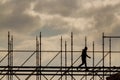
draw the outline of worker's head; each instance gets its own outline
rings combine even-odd
[[[86,45],[84,49],[87,50],[88,48],[87,49]]]

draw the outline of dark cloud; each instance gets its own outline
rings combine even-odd
[[[120,24],[118,24],[118,22],[119,20],[116,15],[119,11],[120,5],[110,6],[110,5],[97,10],[96,14],[95,12],[93,16],[96,22],[95,26],[97,30],[101,32],[114,33],[114,30],[111,30],[117,28],[119,29],[120,27],[119,28],[118,25],[120,26]]]
[[[0,27],[1,29],[12,30],[18,32],[25,32],[29,29],[31,31],[35,28],[33,27],[38,27],[39,25],[40,18],[37,16],[33,16],[26,13],[24,12],[29,9],[30,9],[32,1],[33,0],[11,0],[3,4],[0,4],[0,18],[1,16],[0,23]]]
[[[102,32],[106,32],[108,34],[116,34],[114,33],[120,34],[119,32],[114,31],[115,29],[119,30],[120,29],[119,25],[120,27],[120,24],[118,22],[119,20],[117,16],[116,15],[118,12],[119,14],[120,4],[120,3],[115,4],[117,5],[109,5],[98,7],[91,7],[90,9],[81,11],[78,13],[80,13],[79,17],[86,18],[93,18],[94,20],[94,25],[93,26],[95,27],[90,29],[92,30],[88,30],[86,31],[91,31],[95,32],[93,31],[100,33],[101,35]],[[95,36],[96,36],[93,32],[95,38]]]
[[[108,7],[103,8],[99,10],[97,14],[93,15],[96,22],[96,25],[94,26],[98,27],[98,29],[106,27],[110,27],[113,23],[114,25],[115,19],[115,13],[111,11],[113,10],[108,6]]]
[[[16,14],[9,16],[4,20],[1,21],[3,22],[0,22],[1,29],[2,28],[14,30],[19,32],[23,31],[27,32],[25,31],[29,29],[30,31],[31,30],[35,27],[39,25],[38,24],[39,18],[30,16],[26,14]],[[31,28],[32,29],[30,29],[30,28]]]
[[[115,18],[115,13],[118,12],[119,8],[119,4],[115,5],[112,5],[102,6],[98,8],[94,7],[90,7],[89,9],[85,9],[84,10],[83,5],[89,2],[90,4],[90,0],[85,1],[81,0],[82,1],[76,0],[42,0],[38,0],[36,5],[34,6],[34,10],[37,12],[44,14],[48,14],[51,15],[52,13],[53,17],[57,14],[67,18],[68,17],[74,16],[75,19],[79,18],[83,18],[85,19],[93,17],[95,21],[95,25],[93,25],[95,30],[104,30],[105,27],[110,26],[113,24],[116,19]],[[34,28],[32,27],[36,27],[40,26],[40,18],[36,16],[32,16],[25,13],[26,10],[30,9],[32,3],[36,2],[33,0],[9,0],[11,1],[4,3],[6,4],[0,4],[0,17],[1,15],[0,23],[0,27],[4,29],[4,28],[8,29],[12,29],[18,31],[24,31],[24,32],[29,28],[31,30]],[[67,27],[69,26],[71,27],[69,22],[64,21],[64,19],[62,19],[60,20],[55,18],[54,20],[47,20],[49,21],[45,22],[44,21],[45,25],[41,27],[44,27],[48,26],[48,28],[52,26],[53,30],[58,30],[64,32],[64,27],[67,26]],[[81,31],[77,28],[76,29],[73,25],[72,31],[77,32]],[[45,30],[47,29],[42,28],[41,30]],[[60,29],[56,29],[56,27],[58,28]],[[71,28],[67,29],[70,30]],[[63,31],[62,29],[63,27]],[[86,30],[88,30],[87,28]],[[65,30],[66,32],[66,29]]]
[[[120,7],[120,3],[119,3],[115,5],[110,5],[102,6],[98,8],[94,7],[94,6],[89,9],[90,10],[86,11],[83,12],[84,16],[83,14],[84,17],[88,17],[98,14],[105,14],[99,17],[106,16],[108,12],[109,14],[110,12],[110,14],[118,12]]]
[[[119,26],[118,22],[115,21],[119,21],[116,16],[116,12],[117,14],[119,11],[120,6],[118,2],[116,5],[110,5],[102,6],[98,7],[92,6],[86,9],[85,7],[84,9],[84,5],[86,5],[86,3],[90,3],[91,5],[91,1],[89,0],[83,1],[85,0],[9,0],[9,1],[3,4],[0,4],[0,26],[1,30],[13,30],[20,33],[22,32],[26,33],[29,32],[34,35],[38,33],[36,32],[42,31],[44,35],[44,36],[49,37],[67,33],[72,31],[76,34],[93,36],[92,37],[96,39],[99,32],[99,36],[102,32],[106,32],[110,34],[114,34],[117,32],[117,34],[120,32],[116,31],[118,28],[119,30]],[[25,13],[25,11],[30,9],[31,5],[31,3],[35,3],[36,1],[36,3],[33,10],[39,14],[43,14],[52,16],[52,19],[47,18],[47,19],[41,16],[41,17],[45,19],[42,20],[41,18],[41,25],[40,22],[40,18],[37,16],[33,16],[29,14]],[[82,24],[80,25],[74,22],[78,19],[82,19],[84,20],[78,23]],[[93,21],[90,22],[86,20],[91,19],[91,21],[93,17]],[[72,22],[67,19],[74,19],[73,22]],[[78,25],[78,27],[74,26],[76,25],[71,25],[74,24]],[[89,25],[92,25],[91,29],[90,27],[89,29]],[[80,28],[84,27],[85,29],[83,30]],[[111,29],[113,29],[114,32],[113,33]],[[61,17],[56,17],[56,15],[59,16]],[[33,29],[36,28],[36,30]],[[34,31],[34,32],[31,31],[35,30]],[[64,19],[66,18],[67,20]],[[46,15],[45,17],[47,17]],[[86,25],[83,25],[84,24]]]
[[[67,29],[70,30],[78,34],[81,33],[85,33],[86,31],[86,33],[95,32],[100,32],[100,34],[103,32],[111,33],[108,31],[107,30],[108,28],[111,29],[114,27],[116,28],[115,24],[119,25],[118,24],[114,22],[118,21],[118,19],[116,19],[116,15],[115,14],[119,12],[120,5],[119,5],[120,3],[114,4],[109,4],[109,2],[108,0],[108,4],[104,5],[104,4],[106,1],[101,0],[101,5],[98,5],[98,7],[95,3],[97,2],[95,0],[91,1],[89,0],[83,1],[85,0],[76,1],[78,0],[72,1],[74,0],[57,0],[49,1],[51,0],[48,0],[44,1],[39,1],[35,7],[34,10],[40,12],[38,13],[53,15],[53,16],[57,14],[62,16],[65,17],[74,17],[74,19],[82,18],[88,20],[86,19],[93,18],[94,20],[94,22],[89,24],[86,22],[87,25],[85,25],[86,29],[82,32],[81,29],[79,29],[74,26],[73,26],[71,30],[71,28]],[[55,19],[55,22],[48,21],[52,23],[48,25],[47,25],[48,23],[45,24],[48,26],[54,26],[58,27],[56,26],[59,26],[54,24],[59,23],[59,22],[60,21]],[[90,5],[90,7],[86,8],[84,8],[84,4],[85,6],[88,2]],[[94,27],[92,28],[87,29],[90,24],[91,25]],[[72,27],[69,24],[71,23],[67,23],[66,26]],[[61,21],[64,23],[66,21]],[[82,27],[84,26],[79,26],[79,25],[77,26]],[[58,24],[61,25],[62,23]],[[82,23],[80,24],[82,25]],[[56,28],[54,27],[52,27],[54,28]],[[97,6],[94,6],[95,5]]]
[[[74,14],[78,8],[78,4],[77,6],[78,0],[39,0],[37,4],[38,5],[36,5],[34,10],[41,13],[51,14],[55,15],[53,14],[57,14],[63,16],[69,16],[74,15]]]

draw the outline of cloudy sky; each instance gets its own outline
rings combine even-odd
[[[3,49],[7,49],[7,34],[9,30],[14,37],[14,49],[36,50],[35,49],[35,41],[36,35],[39,36],[39,32],[42,32],[42,49],[45,50],[60,50],[60,37],[63,36],[63,41],[67,41],[69,48],[70,46],[70,35],[72,31],[74,35],[74,50],[81,50],[84,46],[84,37],[87,36],[89,50],[92,50],[92,42],[95,41],[96,49],[101,50],[103,49],[101,48],[102,42],[102,34],[104,31],[105,35],[120,35],[120,0],[0,0],[0,48]],[[113,42],[113,48],[111,49],[119,50],[120,48],[117,44],[119,43],[119,40],[117,40]],[[43,57],[46,62],[45,54]],[[115,61],[115,59],[112,60]]]

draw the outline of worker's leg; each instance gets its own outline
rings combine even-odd
[[[78,66],[77,71],[78,69],[78,68],[85,64],[85,62],[83,60],[82,63]]]
[[[85,66],[87,69],[87,64],[85,59]]]
[[[83,61],[77,68],[78,71],[78,68],[82,66],[84,63]]]
[[[81,59],[82,63],[77,67],[81,67],[84,63],[84,58],[82,57]]]
[[[82,63],[77,67],[81,67],[84,63],[83,60]]]
[[[85,66],[86,70],[88,70],[87,66],[87,62],[85,60]]]

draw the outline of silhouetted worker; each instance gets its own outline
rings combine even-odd
[[[86,70],[89,70],[87,68],[86,57],[91,58],[91,57],[87,55],[87,47],[86,47],[82,50],[81,61],[82,59],[82,64],[79,65],[77,69],[78,71],[78,68],[85,64]]]

